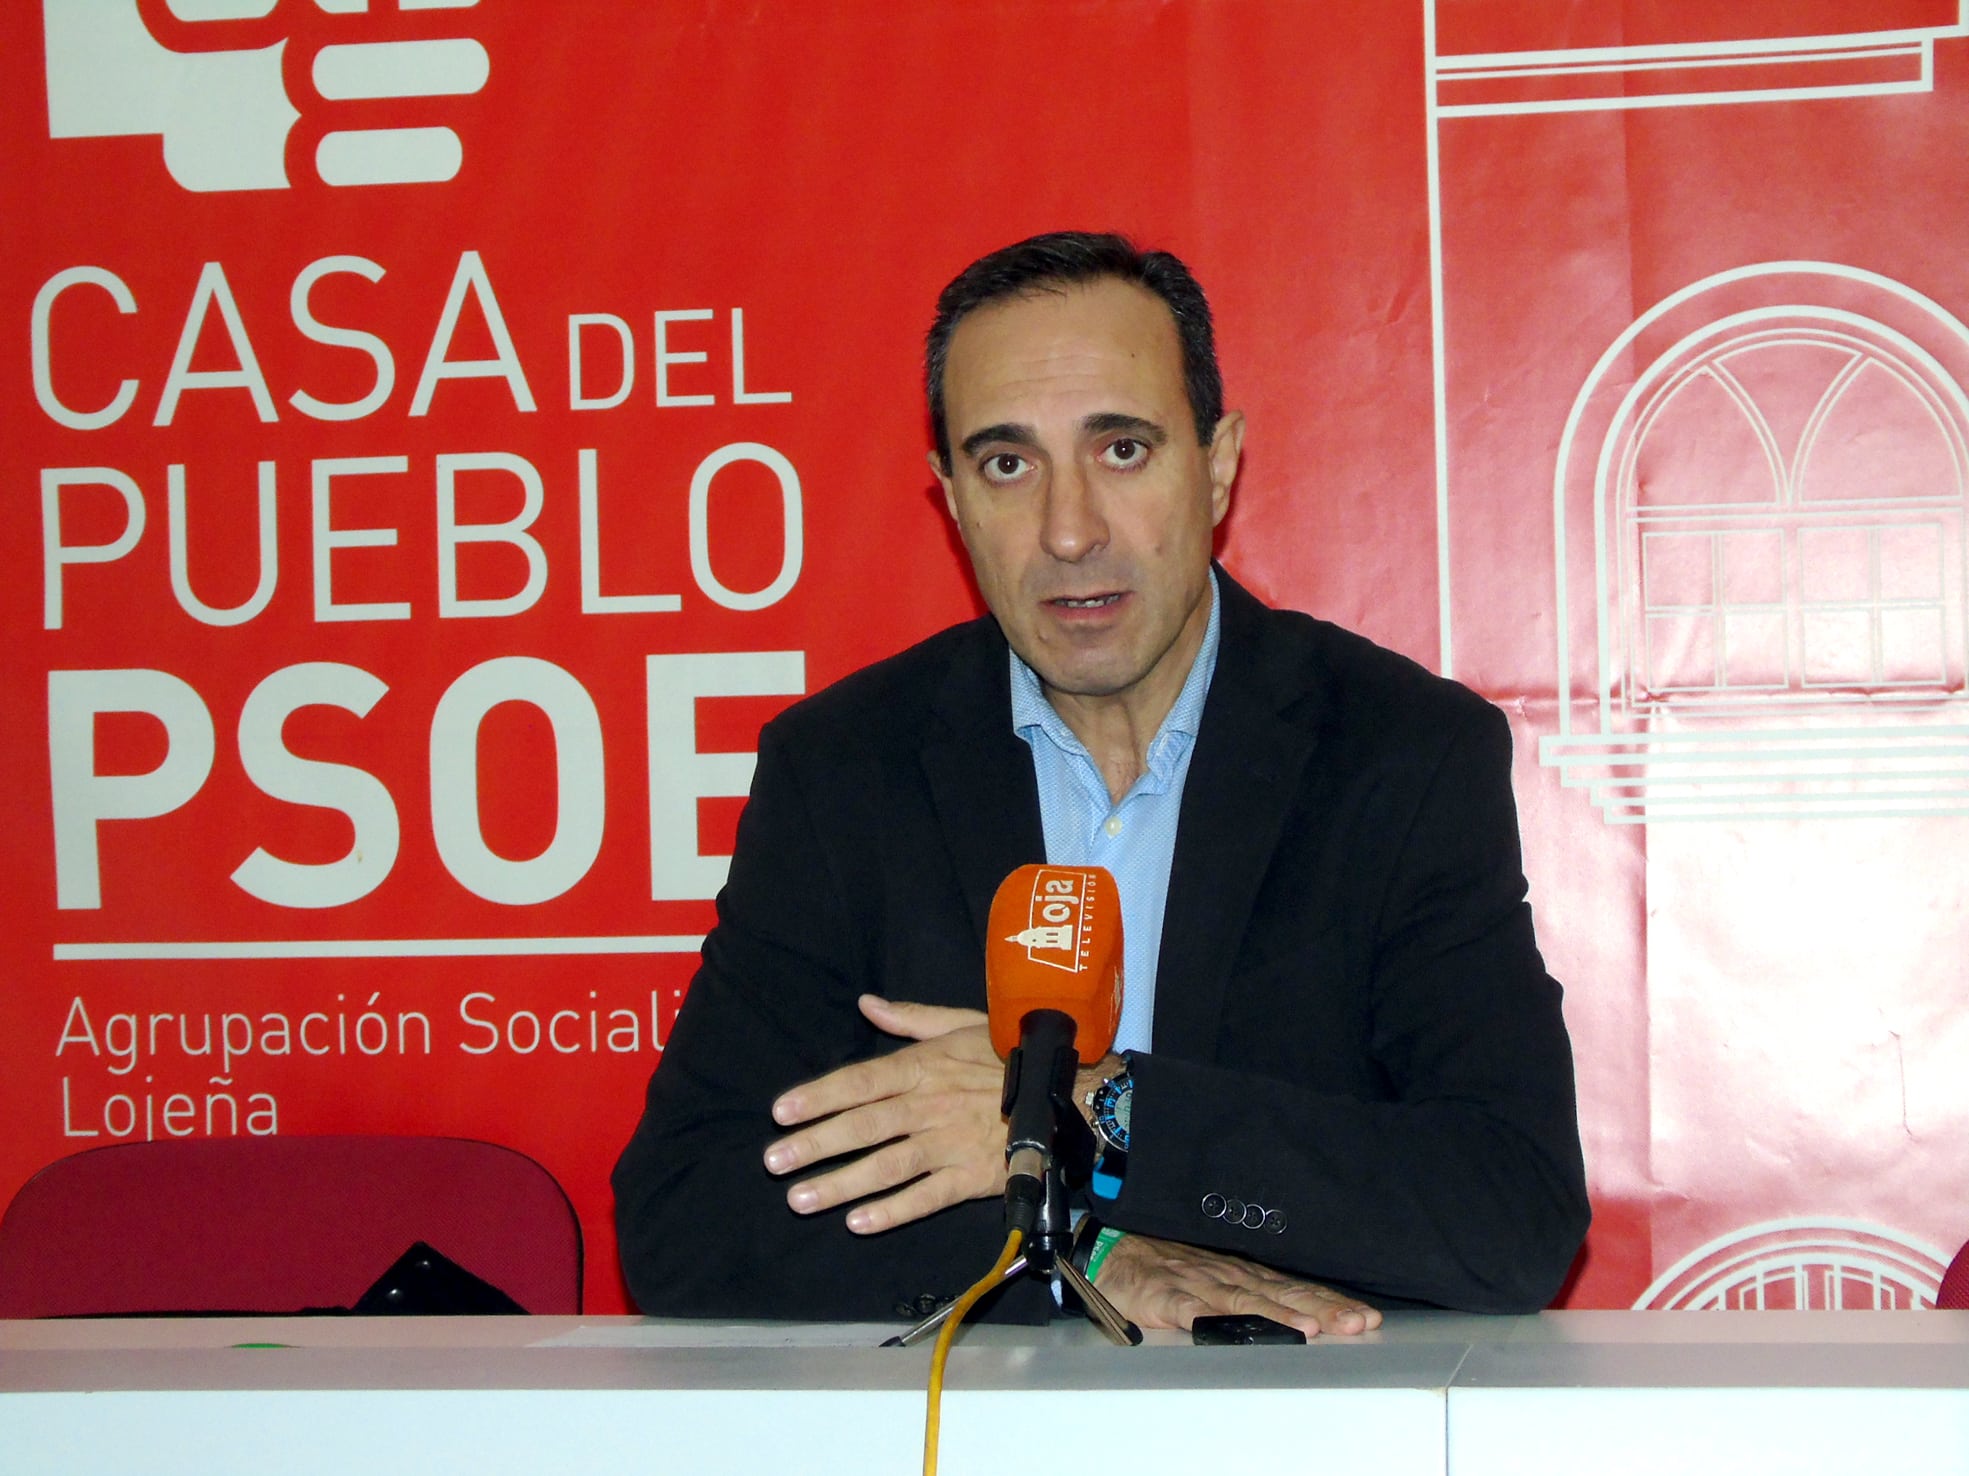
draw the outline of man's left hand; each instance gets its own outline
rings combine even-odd
[[[773,1117],[781,1126],[800,1128],[769,1145],[764,1156],[767,1169],[785,1175],[842,1155],[860,1153],[852,1161],[790,1186],[786,1201],[798,1213],[811,1214],[892,1189],[897,1191],[858,1205],[845,1217],[848,1228],[859,1235],[880,1232],[965,1200],[998,1195],[1005,1184],[1005,1122],[1000,1112],[1004,1067],[990,1045],[986,1015],[977,1011],[902,1002],[864,994],[858,1002],[862,1014],[881,1030],[916,1042],[887,1055],[849,1065],[787,1091],[773,1103]]]
[[[1383,1320],[1380,1311],[1354,1297],[1237,1256],[1130,1232],[1114,1242],[1100,1269],[1096,1285],[1124,1315],[1145,1329],[1188,1329],[1198,1316],[1256,1314],[1297,1328],[1309,1336],[1355,1335],[1377,1329]]]

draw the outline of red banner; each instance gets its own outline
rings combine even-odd
[[[1572,1305],[1920,1302],[1969,1228],[1962,815],[1969,807],[1964,510],[1969,508],[1968,40],[1957,4],[1425,3],[1102,4],[520,5],[508,0],[41,0],[6,22],[1,471],[14,514],[1,527],[7,924],[0,947],[0,1197],[60,1154],[132,1138],[361,1130],[484,1136],[532,1153],[562,1179],[583,1217],[593,1311],[620,1310],[607,1183],[708,925],[759,723],[790,700],[979,608],[926,467],[919,338],[941,283],[980,252],[1043,228],[1118,228],[1184,255],[1213,294],[1230,400],[1251,423],[1223,558],[1265,597],[1334,618],[1476,686],[1513,715],[1533,904],[1574,1035],[1597,1220]]]

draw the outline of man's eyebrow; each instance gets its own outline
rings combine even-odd
[[[1015,423],[1000,423],[979,429],[963,440],[959,448],[967,457],[973,456],[987,444],[1000,443],[1037,448],[1038,438],[1031,426]]]
[[[1146,418],[1121,412],[1096,412],[1083,418],[1079,425],[1083,434],[1095,436],[1126,432],[1159,449],[1168,441],[1168,434],[1164,427]],[[959,448],[968,457],[974,456],[987,445],[998,444],[1039,448],[1039,439],[1032,427],[1027,424],[1006,422],[984,427],[964,439]]]
[[[1145,418],[1120,412],[1099,412],[1085,417],[1080,424],[1083,432],[1092,435],[1104,435],[1116,432],[1126,432],[1158,448],[1168,441],[1168,433],[1162,426]]]

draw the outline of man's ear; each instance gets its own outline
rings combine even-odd
[[[946,508],[953,523],[958,523],[958,514],[955,501],[952,475],[946,471],[938,453],[932,449],[927,458],[931,470],[943,491]]]
[[[1233,410],[1224,414],[1216,424],[1209,447],[1213,526],[1220,523],[1229,510],[1232,491],[1239,467],[1245,427],[1245,417],[1241,411]]]

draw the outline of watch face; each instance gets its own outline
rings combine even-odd
[[[1105,1080],[1096,1091],[1091,1104],[1094,1126],[1098,1135],[1106,1145],[1127,1152],[1129,1145],[1129,1128],[1132,1103],[1132,1080],[1126,1076]]]

